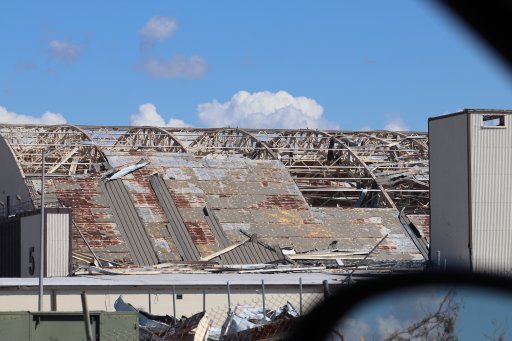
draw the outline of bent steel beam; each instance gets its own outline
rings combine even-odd
[[[157,151],[170,152],[189,152],[187,148],[182,141],[170,132],[158,127],[146,126],[141,127],[134,127],[129,130],[118,138],[115,142],[109,149],[122,150],[144,150],[149,149]]]

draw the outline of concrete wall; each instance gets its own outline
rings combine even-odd
[[[484,126],[483,121],[484,114],[490,116],[490,112],[476,113],[469,114],[471,138],[470,142],[471,162],[471,193],[473,270],[478,271],[489,271],[507,274],[512,273],[512,153],[512,114],[502,113],[505,125],[501,126]]]
[[[38,277],[40,272],[40,220],[41,215],[39,214],[29,216],[21,217],[21,222],[20,226],[21,230],[20,256],[21,260],[20,263],[21,269],[20,273],[22,277]]]
[[[3,137],[0,136],[0,200],[7,206],[7,198],[9,195],[10,201],[10,206],[13,208],[22,203],[30,201],[30,197],[27,186],[26,186],[20,170],[14,157],[9,147],[6,143]],[[5,207],[0,206],[0,214],[4,214],[7,212]],[[20,200],[16,199],[18,195],[22,199]]]
[[[469,201],[468,138],[468,116],[464,114],[429,119],[430,182],[430,219],[431,227],[430,236],[431,240],[430,258],[435,265],[438,261],[438,251],[440,254],[440,268],[461,268],[465,270],[470,270],[469,227],[470,220]]]

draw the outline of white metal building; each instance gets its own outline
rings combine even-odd
[[[490,110],[466,109],[459,112],[429,119],[430,167],[430,183],[431,231],[430,258],[434,264],[446,269],[461,268],[467,270],[486,272],[511,273],[512,263],[512,110]]]
[[[40,210],[35,210],[0,218],[0,277],[32,277],[37,278],[40,274],[41,214]],[[45,276],[51,277],[68,276],[71,271],[72,240],[71,235],[71,208],[46,208],[45,213],[45,234],[44,239],[46,264],[44,271]]]

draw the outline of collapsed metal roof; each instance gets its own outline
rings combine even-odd
[[[76,231],[74,238],[75,246],[84,251],[91,250],[106,259],[122,263],[151,264],[168,261],[200,259],[245,239],[243,233],[254,234],[264,243],[292,248],[297,252],[328,249],[334,237],[328,227],[338,224],[337,233],[350,233],[342,229],[343,220],[325,223],[326,215],[347,211],[336,208],[387,208],[395,213],[402,209],[411,216],[428,213],[428,158],[427,135],[422,133],[298,130],[270,129],[263,130],[230,128],[211,129],[139,127],[0,125],[0,133],[7,143],[31,194],[34,206],[38,207],[42,152],[53,151],[46,162],[47,181],[45,185],[49,203],[73,208]],[[402,243],[409,237],[399,229],[383,245],[399,248],[410,255],[407,259],[417,259],[418,251]],[[116,180],[108,180],[109,176],[124,169],[127,174]],[[387,219],[384,226],[400,224]]]
[[[302,129],[267,129],[263,130],[232,128],[209,129],[187,128],[81,126],[63,125],[56,126],[0,125],[0,133],[10,145],[23,173],[38,176],[41,171],[41,152],[52,147],[68,145],[51,155],[47,163],[47,174],[75,175],[101,169],[106,166],[104,151],[139,151],[188,153],[197,158],[237,155],[260,160],[279,160],[287,169],[297,184],[308,203],[314,206],[338,206],[351,207],[357,203],[362,206],[373,204],[382,207],[405,208],[407,213],[428,213],[428,159],[427,134],[415,132],[369,131],[325,131]]]

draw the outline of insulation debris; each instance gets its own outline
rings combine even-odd
[[[145,166],[150,163],[147,161],[139,161],[138,163],[123,168],[116,172],[108,178],[108,181],[122,178],[122,177],[135,171]]]

